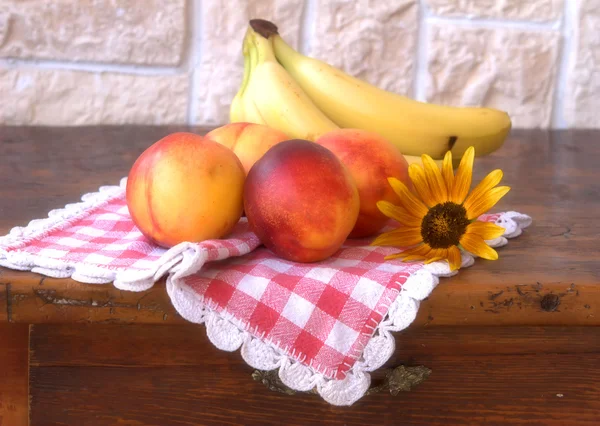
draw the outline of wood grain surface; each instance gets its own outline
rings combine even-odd
[[[31,333],[31,419],[33,425],[231,425],[270,424],[409,425],[485,424],[596,425],[600,415],[600,327],[437,327],[413,328],[397,335],[398,349],[390,364],[424,365],[433,370],[431,376],[417,388],[394,396],[384,393],[367,396],[350,407],[329,406],[317,396],[304,394],[286,395],[269,391],[261,384],[250,379],[251,369],[234,353],[221,352],[209,344],[204,333],[193,326],[109,325],[35,325]]]
[[[535,221],[531,227],[499,251],[500,259],[492,262],[478,259],[473,267],[462,270],[458,276],[442,279],[430,298],[422,303],[415,324],[427,325],[600,325],[600,225],[593,210],[600,207],[600,146],[593,142],[600,137],[600,131],[515,131],[500,150],[475,162],[475,183],[494,168],[504,169],[504,183],[514,188],[493,210],[515,210],[531,215]],[[111,126],[62,128],[34,127],[0,127],[0,157],[5,165],[0,171],[0,233],[4,234],[13,226],[24,225],[31,219],[45,217],[48,211],[78,200],[82,194],[94,191],[101,185],[116,184],[127,172],[139,154],[155,141],[174,131],[192,131],[202,134],[209,129],[183,127]],[[126,294],[109,285],[102,286],[81,284],[69,280],[44,278],[37,274],[0,269],[0,291],[4,291],[4,318],[0,312],[0,320],[29,323],[58,323],[97,322],[171,324],[184,322],[174,311],[161,283],[145,294]]]
[[[0,267],[0,426],[27,425],[27,378],[29,374],[30,425],[148,425],[327,424],[354,425],[375,424],[598,425],[600,417],[600,226],[593,211],[600,206],[599,131],[514,131],[502,150],[475,161],[475,182],[496,167],[504,170],[504,183],[514,188],[493,210],[515,210],[533,216],[534,224],[500,251],[498,262],[481,261],[451,278],[444,278],[429,298],[421,303],[418,317],[409,329],[395,335],[397,349],[387,365],[424,365],[432,370],[431,376],[415,390],[395,396],[380,394],[365,397],[351,407],[332,407],[315,395],[274,393],[250,377],[251,370],[237,352],[229,353],[218,350],[207,340],[205,328],[185,321],[174,311],[161,281],[146,293],[121,292],[110,285],[90,285]],[[175,130],[205,133],[208,129],[183,127],[101,126],[97,127],[0,127],[0,235],[74,201],[103,185],[116,184],[146,147]],[[30,339],[31,368],[27,372],[27,345]]]
[[[189,324],[182,325],[168,325],[160,328],[150,325],[76,325],[66,324],[56,325],[44,324],[31,326],[30,362],[32,366],[76,366],[80,365],[99,366],[151,366],[168,365],[173,366],[200,365],[216,366],[224,362],[214,355],[223,355],[229,359],[235,359],[215,348],[209,341],[204,326]],[[396,334],[397,349],[387,365],[392,366],[406,362],[415,353],[424,358],[441,354],[456,356],[462,355],[571,354],[600,353],[600,327],[570,326],[540,326],[536,327],[510,326],[495,327],[491,326],[466,327],[462,326],[445,326],[441,327],[412,327]],[[122,347],[115,352],[115,345],[121,343]]]
[[[25,324],[12,324],[0,323],[0,426],[26,426],[29,420],[28,371],[29,327]]]
[[[10,290],[10,284],[0,283],[0,323],[7,323],[10,315],[8,302]]]
[[[0,291],[4,285],[10,289],[5,295],[0,296],[0,308],[2,304],[2,297],[7,301],[6,318],[9,322],[34,324],[43,323],[114,323],[129,324],[136,323],[159,324],[180,324],[187,323],[175,310],[168,298],[164,281],[159,282],[150,290],[143,292],[130,292],[118,290],[113,285],[87,285],[68,279],[56,279],[17,271],[3,270],[4,274],[0,276]]]

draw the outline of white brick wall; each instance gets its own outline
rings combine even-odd
[[[386,89],[427,101],[457,105],[486,105],[509,111],[517,128],[600,127],[600,15],[600,0],[395,0],[388,2],[373,0],[143,0],[0,0],[0,124],[37,124],[64,125],[141,123],[146,124],[221,124],[227,122],[229,105],[240,83],[242,72],[241,43],[248,19],[258,17],[273,20],[290,43],[309,55],[315,56]]]

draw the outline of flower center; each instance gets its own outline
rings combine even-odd
[[[451,202],[440,203],[430,209],[423,219],[421,225],[421,234],[424,242],[428,244],[433,248],[446,248],[458,245],[461,238],[470,222],[467,217],[466,209],[461,205]]]

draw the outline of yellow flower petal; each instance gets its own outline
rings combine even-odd
[[[404,257],[402,260],[405,262],[422,261],[426,259],[424,256],[416,255],[411,255]]]
[[[466,197],[471,186],[473,162],[474,162],[474,147],[469,147],[465,152],[461,160],[454,182],[452,193],[451,192],[450,200],[458,204],[462,204]]]
[[[436,261],[447,259],[448,255],[448,250],[446,249],[432,249],[432,250],[427,257],[425,264],[429,264]]]
[[[424,166],[424,170],[431,193],[435,202],[434,205],[443,203],[448,201],[448,195],[447,188],[439,168],[437,165],[429,155],[423,154],[421,158]]]
[[[486,212],[496,204],[511,188],[507,186],[502,186],[493,188],[481,196],[476,204],[473,204],[467,211],[467,216],[469,220],[474,219],[478,217],[482,214]]]
[[[431,248],[428,244],[424,243],[416,247],[411,248],[406,250],[402,252],[403,256],[407,257],[412,256],[420,256],[424,258],[430,253],[432,249]]]
[[[450,198],[454,184],[454,176],[452,160],[452,155],[451,151],[447,151],[444,157],[442,167],[442,175],[446,184],[447,189],[449,198]]]
[[[501,236],[505,233],[505,229],[502,227],[490,222],[475,221],[467,226],[466,233],[472,233],[478,235],[485,240],[491,240],[497,238]]]
[[[448,262],[450,266],[450,270],[453,271],[459,269],[460,269],[462,261],[461,254],[461,253],[458,247],[454,246],[453,246],[448,249]]]
[[[384,257],[384,260],[390,260],[398,258],[403,257],[404,253],[402,252],[399,253],[391,254]]]
[[[496,169],[489,173],[473,190],[468,196],[464,203],[464,208],[468,211],[473,204],[477,203],[484,194],[492,188],[496,186],[501,180],[503,176],[502,170]]]
[[[376,205],[381,212],[386,216],[397,221],[406,226],[413,227],[420,226],[422,219],[416,217],[412,215],[408,214],[404,208],[400,206],[396,206],[390,202],[382,200],[377,202]]]
[[[387,179],[388,181],[394,191],[400,199],[401,203],[408,213],[422,219],[426,215],[428,210],[426,206],[417,198],[408,189],[401,181],[395,178],[391,177]]]
[[[419,228],[402,227],[397,229],[383,233],[375,238],[371,245],[380,246],[392,246],[403,247],[412,246],[421,242],[422,242],[422,237]]]
[[[433,197],[428,184],[425,172],[421,166],[415,163],[414,163],[409,166],[408,172],[415,189],[423,202],[429,207],[432,207],[438,204]]]
[[[384,259],[389,260],[387,259],[406,258],[411,259],[414,257],[418,256],[420,260],[425,259],[425,257],[432,249],[428,244],[424,243],[415,247],[405,250],[401,252],[386,256]]]
[[[467,233],[461,237],[460,244],[468,251],[475,255],[485,259],[492,260],[496,260],[498,256],[497,252],[486,244],[482,237],[476,234],[471,233]]]

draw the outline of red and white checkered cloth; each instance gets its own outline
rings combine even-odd
[[[60,222],[50,229],[38,233],[31,237],[20,239],[5,246],[0,245],[7,254],[16,252],[29,254],[31,259],[39,258],[45,262],[55,260],[73,267],[80,266],[89,266],[121,271],[144,271],[156,269],[161,265],[168,250],[153,243],[144,236],[134,224],[130,217],[124,194],[118,194],[72,217]],[[207,250],[207,260],[217,260],[250,252],[260,245],[258,238],[248,230],[247,223],[240,222],[228,239],[206,241],[198,245]]]
[[[98,266],[110,269],[121,269],[144,270],[151,268],[167,250],[149,242],[140,232],[130,218],[125,199],[119,196],[108,200],[68,220],[63,221],[55,227],[34,237],[25,239],[5,247],[7,253],[19,251],[44,259],[50,259],[72,264]]]
[[[231,235],[222,240],[213,240],[194,245],[195,251],[203,254],[201,270],[190,264],[191,275],[183,275],[183,282],[210,308],[228,318],[245,331],[277,348],[284,354],[314,369],[328,378],[342,379],[357,360],[409,276],[424,267],[422,263],[403,263],[398,260],[384,261],[384,256],[398,250],[394,248],[369,246],[369,239],[347,241],[341,250],[325,261],[308,264],[290,262],[278,258],[260,244],[256,235],[249,231],[247,222],[242,219]],[[104,270],[146,273],[156,271],[173,258],[172,254],[148,241],[134,225],[129,215],[123,189],[72,214],[66,213],[41,226],[35,225],[30,230],[16,229],[11,238],[0,240],[0,264],[19,269],[33,269],[39,265],[46,271],[53,267],[62,272],[90,267],[94,270]],[[495,221],[500,215],[486,215],[481,220]]]
[[[397,261],[384,261],[383,257],[391,250],[367,245],[363,241],[349,243],[330,258],[317,263],[308,264],[296,263],[277,258],[267,249],[262,247],[243,257],[209,264],[198,273],[186,277],[183,282],[194,290],[212,309],[231,317],[245,330],[280,349],[283,353],[312,367],[327,377],[341,379],[358,358],[408,277],[422,266],[417,264],[401,264]]]

